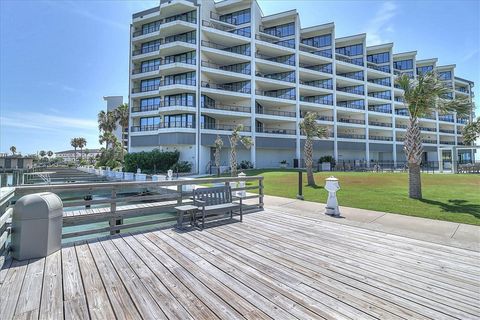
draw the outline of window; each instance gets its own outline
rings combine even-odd
[[[337,106],[343,107],[360,109],[364,109],[365,105],[364,100],[354,100],[352,101],[339,101],[337,104]]]
[[[337,88],[337,90],[349,93],[358,94],[363,95],[364,93],[364,86],[362,85],[358,85],[356,86],[351,86],[341,87]]]
[[[144,117],[140,118],[140,129],[141,131],[156,130],[159,128],[160,121],[160,117]]]
[[[251,56],[249,55],[251,55],[250,45],[249,44],[246,44],[242,45],[238,45],[236,46],[223,49],[223,50],[228,51],[234,53]]]
[[[144,24],[142,26],[142,35],[144,35],[153,32],[158,31],[160,27],[161,23],[160,21],[155,21],[150,23]]]
[[[440,79],[443,80],[450,80],[452,79],[452,75],[451,71],[447,71],[445,72],[439,72],[438,74]]]
[[[215,129],[216,127],[216,120],[210,116],[202,115],[201,118],[201,127],[205,129]]]
[[[240,28],[230,31],[232,33],[246,37],[250,37],[251,35],[251,31],[250,27],[243,27],[245,28]]]
[[[279,73],[267,74],[263,76],[266,78],[290,82],[295,82],[295,72],[281,72],[283,73]]]
[[[178,84],[191,85],[195,85],[195,72],[188,72],[186,73],[179,74],[173,75],[169,75],[164,78],[164,81],[165,85]]]
[[[321,47],[331,46],[331,34],[327,34],[327,35],[316,36],[311,38],[303,39],[301,41],[303,44],[311,46],[320,48]]]
[[[295,64],[295,56],[293,53],[292,55],[280,56],[281,57],[266,58],[266,60],[267,60],[280,63],[294,66]]]
[[[385,78],[375,79],[368,80],[369,82],[386,86],[390,86],[391,85],[390,78],[388,77]]]
[[[164,106],[185,106],[194,107],[195,105],[195,95],[193,94],[188,93],[184,93],[182,94],[173,95],[165,96],[164,99]]]
[[[160,40],[157,40],[148,42],[142,44],[141,51],[142,54],[151,52],[159,50],[160,44]]]
[[[161,101],[160,97],[156,97],[152,98],[144,99],[140,100],[140,111],[144,111],[157,110],[160,105]]]
[[[433,65],[429,65],[427,66],[417,67],[417,73],[418,75],[423,74],[427,74],[425,73],[433,71]]]
[[[295,89],[293,88],[289,89],[285,89],[275,90],[264,91],[263,94],[265,96],[280,98],[289,99],[295,99]]]
[[[202,95],[201,98],[201,103],[202,107],[215,107],[215,100],[205,95]]]
[[[356,44],[358,45],[353,45],[342,47],[337,48],[335,49],[336,53],[337,53],[348,56],[353,56],[362,55],[363,53],[363,44]]]
[[[147,72],[151,71],[158,70],[160,63],[161,65],[161,60],[159,59],[152,59],[154,60],[143,61],[141,65],[141,72]]]
[[[141,83],[141,92],[156,90],[159,88],[160,82],[160,78],[153,78],[155,79],[150,79],[142,80]]]
[[[251,18],[250,9],[244,9],[244,10],[222,15],[220,17],[220,21],[226,22],[231,24],[238,25],[239,25],[251,22]]]
[[[333,95],[331,94],[327,94],[329,95],[323,95],[311,96],[301,97],[301,100],[307,102],[321,104],[329,105],[333,105]]]
[[[166,56],[165,59],[165,64],[166,64],[177,62],[182,62],[187,63],[194,64],[196,56],[196,52],[195,51],[191,51],[186,53],[181,54]]]
[[[171,42],[178,41],[196,44],[196,34],[195,30],[190,32],[185,33],[169,36],[165,38],[165,43],[169,43]]]
[[[387,52],[383,52],[385,53],[381,53],[375,54],[367,55],[367,61],[370,62],[378,64],[385,63],[389,62],[389,53]]]
[[[251,70],[250,63],[246,62],[248,63],[242,63],[224,66],[221,66],[220,69],[222,70],[240,73],[246,74],[250,74],[251,72]]]
[[[173,128],[177,127],[188,128],[195,128],[194,117],[192,114],[177,114],[175,115],[165,115],[164,118],[164,127],[167,128]]]
[[[368,96],[378,98],[391,100],[391,91],[383,91],[381,92],[374,92],[368,93]]]
[[[166,18],[165,21],[167,23],[173,21],[179,20],[194,23],[196,23],[196,12],[195,10],[189,12],[172,16]]]
[[[292,23],[285,24],[277,26],[266,28],[264,28],[263,32],[274,36],[281,37],[285,37],[290,36],[295,34],[295,25],[292,21]]]
[[[411,59],[406,59],[408,60],[393,61],[394,69],[401,70],[408,70],[413,69],[413,60]]]

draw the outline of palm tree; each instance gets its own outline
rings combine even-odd
[[[48,151],[47,154],[47,155],[50,159],[53,155],[53,152],[52,151]]]
[[[108,151],[108,147],[110,144],[113,148],[114,144],[112,143],[117,141],[117,139],[113,133],[109,132],[104,132],[100,135],[99,139],[99,143],[101,144],[105,143],[105,146],[106,144],[105,150]]]
[[[46,151],[42,150],[39,152],[39,156],[40,154],[41,158],[44,158],[46,155],[47,154]]]
[[[74,157],[76,163],[76,161],[77,151],[76,151],[78,147],[78,138],[72,138],[70,144],[71,142],[71,145],[74,149],[75,150]]]
[[[248,150],[253,144],[251,137],[241,136],[240,133],[243,129],[243,124],[242,126],[241,124],[236,126],[231,135],[229,138],[230,142],[231,150],[230,158],[231,174],[232,178],[237,176],[237,157],[236,148],[238,144],[238,142],[241,142]]]
[[[472,111],[472,103],[466,99],[455,99],[449,100],[445,99],[450,90],[442,81],[435,72],[428,72],[423,74],[419,74],[416,79],[411,79],[408,74],[402,74],[395,79],[396,84],[405,92],[403,93],[405,106],[409,113],[409,122],[405,136],[404,144],[404,148],[408,164],[409,176],[409,197],[415,199],[421,199],[422,197],[420,168],[423,150],[418,119],[420,117],[424,117],[435,112],[443,114],[456,112],[458,116],[467,115]]]
[[[121,151],[121,157],[123,160],[124,156],[124,151],[123,134],[128,130],[129,122],[129,107],[127,103],[126,103],[119,105],[115,110],[116,118],[122,128],[122,132]]]
[[[473,145],[475,141],[475,140],[480,138],[480,117],[477,118],[477,119],[471,122],[470,122],[465,126],[462,134],[464,143],[467,145]]]
[[[85,138],[81,137],[77,138],[77,140],[79,149],[80,147],[81,153],[81,161],[83,158],[83,148],[86,146],[87,142]]]
[[[218,134],[215,141],[214,140],[215,150],[215,155],[214,153],[215,159],[215,165],[217,169],[217,176],[220,176],[220,158],[221,150],[224,144],[222,139]]]
[[[15,146],[11,146],[9,150],[11,151],[12,155],[15,155],[17,151],[16,147]]]
[[[99,112],[98,117],[98,125],[100,132],[100,139],[101,143],[105,142],[107,143],[106,148],[107,151],[108,149],[108,144],[110,142],[101,137],[107,133],[111,133],[116,129],[117,125],[117,119],[115,113],[115,112],[110,111],[106,112],[102,110],[102,111]]]
[[[299,126],[303,133],[306,137],[304,148],[304,153],[305,163],[307,171],[307,184],[310,186],[316,186],[313,173],[313,139],[316,138],[320,138],[320,139],[328,137],[328,128],[321,126],[317,123],[318,114],[315,112],[307,112],[304,116],[303,120],[300,122]]]

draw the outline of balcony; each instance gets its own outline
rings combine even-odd
[[[292,100],[296,100],[296,98],[295,94],[290,92],[276,91],[269,91],[257,90],[254,92],[258,95],[275,98],[285,99]]]
[[[422,143],[433,144],[437,144],[437,140],[429,139],[422,139],[421,141]]]
[[[251,36],[251,32],[249,26],[248,29],[243,28],[239,28],[226,26],[217,22],[213,22],[204,20],[202,20],[202,26],[215,29],[221,31],[226,32],[245,37],[250,38]]]
[[[344,56],[337,54],[336,55],[336,60],[338,61],[347,62],[345,63],[353,64],[359,66],[364,66],[363,60],[361,61],[357,58],[348,58]]]
[[[408,109],[395,109],[395,114],[397,115],[404,116],[408,116],[410,115]]]
[[[140,30],[134,32],[132,37],[135,38],[140,36],[149,34],[155,32],[159,31],[162,23],[162,21],[158,21],[161,23],[157,25],[154,25],[153,27]]]
[[[361,95],[363,96],[364,95],[364,91],[363,89],[359,89],[350,87],[337,87],[336,90],[339,91],[348,93],[352,94]]]
[[[182,101],[174,102],[176,101],[169,102],[161,101],[161,103],[157,104],[150,105],[144,106],[137,106],[132,108],[131,111],[132,113],[145,112],[152,111],[156,111],[162,108],[175,107],[186,107],[195,108],[194,104],[190,104],[186,101]]]
[[[367,62],[367,68],[387,73],[390,73],[390,66],[388,65],[384,65],[380,66],[370,62]]]
[[[440,144],[447,145],[455,145],[455,142],[453,141],[444,141],[440,140]]]
[[[329,82],[324,80],[322,80],[304,81],[300,80],[300,84],[302,85],[314,87],[319,88],[327,89],[331,90],[333,89],[333,85]]]
[[[391,114],[392,110],[391,105],[389,104],[385,104],[383,105],[370,105],[368,106],[368,110],[374,112]]]
[[[312,54],[319,56],[328,58],[332,58],[332,56],[331,49],[326,49],[320,50],[317,48],[308,46],[301,44],[300,47],[300,51]]]
[[[154,71],[158,71],[160,68],[160,66],[168,65],[178,63],[182,63],[191,65],[195,65],[196,63],[196,59],[182,59],[177,61],[173,60],[168,60],[160,59],[160,63],[156,65],[152,66],[144,67],[132,70],[132,75],[145,73]]]
[[[168,40],[162,39],[159,40],[156,44],[139,49],[135,50],[132,52],[132,56],[135,56],[149,53],[159,51],[161,46],[167,44],[175,42],[182,42],[190,44],[196,44],[196,39],[194,38],[187,38],[179,35],[178,37],[176,36],[168,37]]]
[[[393,138],[391,137],[383,136],[369,135],[369,139],[371,140],[382,141],[393,141]]]
[[[396,124],[397,125],[394,127],[402,129],[407,129],[408,125],[404,124]]]
[[[311,103],[327,105],[333,105],[333,99],[330,94],[327,96],[300,96],[300,101]]]
[[[163,80],[159,82],[159,84],[152,85],[133,88],[132,91],[133,94],[154,91],[159,90],[160,87],[175,85],[182,85],[195,86],[196,84],[196,80],[192,79],[182,79],[180,80],[166,80],[168,81]]]
[[[365,124],[365,120],[358,119],[342,118],[338,118],[338,122],[344,123],[355,124],[363,125]]]
[[[250,63],[244,63],[229,65],[220,65],[207,61],[201,61],[201,66],[204,67],[225,71],[243,74],[248,75],[252,74],[251,73]]]
[[[461,118],[457,118],[457,123],[460,124],[467,124],[469,120],[467,119]]]
[[[381,99],[386,100],[391,100],[391,95],[384,92],[371,92],[367,94],[369,97]]]
[[[338,76],[352,79],[357,80],[363,81],[364,79],[363,72],[351,72],[347,73],[341,73],[336,75]]]
[[[153,111],[157,111],[160,107],[161,104],[152,104],[154,105],[150,105],[138,107],[132,107],[131,110],[132,113],[144,112]]]
[[[365,135],[357,134],[338,133],[337,133],[337,138],[350,139],[355,139],[364,140],[366,136]]]
[[[296,112],[289,111],[273,110],[261,109],[257,108],[256,112],[257,114],[270,115],[284,117],[290,117],[295,118],[296,116]]]
[[[218,90],[234,92],[239,93],[249,94],[251,93],[251,89],[250,87],[240,86],[233,84],[219,84],[202,81],[201,86],[205,88],[217,89]]]
[[[421,126],[418,128],[422,131],[435,132],[436,132],[436,128],[426,127]]]
[[[394,101],[397,102],[405,103],[405,101],[403,97],[394,97]]]
[[[295,62],[294,55],[288,55],[276,57],[271,57],[258,53],[256,53],[255,56],[256,58],[268,61],[282,64],[291,66],[295,66]]]
[[[392,123],[383,122],[375,121],[369,121],[369,125],[373,126],[382,127],[387,127],[391,128],[392,127]]]
[[[342,102],[337,102],[337,107],[341,107],[360,110],[365,110],[365,106],[354,102],[346,101],[340,101]],[[362,99],[361,101],[363,101]]]
[[[209,130],[215,130],[228,131],[232,131],[236,129],[238,125],[237,124],[233,125],[225,124],[202,124],[202,129]],[[251,127],[249,126],[243,126],[241,132],[251,132]]]
[[[260,34],[256,34],[255,37],[255,39],[272,44],[288,48],[295,48],[295,42],[291,40],[281,40],[273,39],[269,37]]]
[[[215,104],[215,105],[202,104],[202,108],[209,109],[220,110],[232,112],[236,112],[251,113],[251,107],[247,106],[241,106],[227,105],[216,103]]]
[[[452,115],[439,115],[438,118],[439,121],[449,122],[454,123],[454,116]]]
[[[455,134],[455,130],[447,129],[441,129],[440,127],[439,132],[444,133],[451,134]]]
[[[333,70],[332,69],[332,64],[311,65],[303,63],[300,63],[300,67],[303,68],[310,70],[321,72],[325,73],[332,74]]]
[[[370,83],[376,84],[388,87],[392,86],[389,78],[382,78],[380,79],[372,79],[366,80]]]
[[[160,47],[163,42],[161,41],[158,42],[160,43],[150,46],[148,46],[144,48],[135,50],[132,52],[132,56],[133,56],[150,53],[152,52],[159,51]]]
[[[436,120],[436,115],[434,114],[426,114],[428,115],[424,115],[420,117],[420,118],[432,120]]]
[[[190,23],[195,24],[197,23],[197,19],[193,17],[185,15],[186,14],[182,14],[177,16],[171,17],[167,20],[169,21],[163,20],[158,20],[159,24],[157,24],[149,28],[144,29],[136,31],[133,34],[133,38],[134,38],[145,35],[155,32],[159,31],[162,26],[167,23],[169,23],[175,21],[182,21]]]
[[[175,128],[195,128],[195,123],[193,122],[178,121],[178,122],[172,121],[174,122],[169,122],[165,123],[163,122],[158,124],[141,126],[132,126],[131,128],[131,132],[136,132],[155,131],[160,129]]]
[[[285,72],[270,74],[265,74],[258,72],[256,72],[256,76],[262,78],[275,80],[292,83],[295,83],[295,72]]]
[[[334,121],[334,117],[332,116],[328,116],[317,114],[316,120],[321,121],[333,122]],[[305,114],[309,111],[301,111],[301,118],[304,118]]]
[[[202,46],[215,49],[246,56],[251,56],[250,44],[245,44],[234,46],[227,46],[208,41],[202,40],[201,42]]]
[[[394,139],[398,142],[401,142],[405,141],[405,137],[396,137],[396,139]]]
[[[296,135],[296,130],[294,129],[289,129],[271,128],[267,128],[257,127],[256,130],[257,133],[279,134],[284,135]]]

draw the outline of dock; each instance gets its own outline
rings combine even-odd
[[[266,208],[265,210],[245,215],[243,222],[218,224],[205,229],[181,231],[171,228],[115,235],[64,245],[61,250],[45,258],[19,262],[8,258],[0,272],[0,319],[225,319],[474,319],[480,317],[479,298],[480,268],[478,262],[478,252],[393,235]]]

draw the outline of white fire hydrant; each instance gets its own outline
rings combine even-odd
[[[338,179],[332,176],[326,179],[325,188],[329,193],[326,208],[325,214],[333,216],[340,216],[336,194],[336,193],[340,188],[338,181]]]
[[[172,171],[171,169],[167,171],[167,180],[173,180],[173,169]]]
[[[238,191],[237,194],[238,197],[245,198],[246,194],[246,191],[244,190],[240,190],[242,191]],[[241,180],[240,182],[239,180],[238,187],[241,188],[245,188],[246,184],[245,180]],[[242,172],[238,174],[239,179],[240,178],[245,178],[246,176],[246,174]]]

